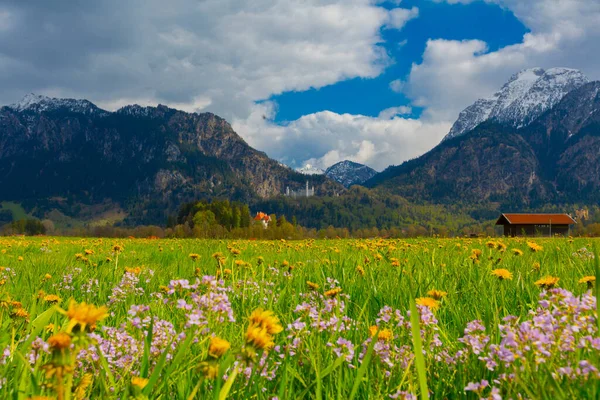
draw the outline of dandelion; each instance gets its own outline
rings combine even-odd
[[[359,275],[363,276],[365,275],[365,271],[363,267],[359,265],[356,267],[356,271],[357,271]]]
[[[45,295],[43,299],[46,303],[55,304],[59,303],[63,300],[57,295]]]
[[[29,313],[25,309],[21,308],[17,308],[13,311],[12,316],[12,317],[17,318],[22,318],[26,319],[29,317]]]
[[[445,297],[446,297],[448,293],[447,292],[435,289],[433,289],[427,292],[428,296],[429,296],[436,300],[440,300]]]
[[[536,252],[544,250],[543,249],[543,247],[534,242],[527,242],[527,244],[529,248],[532,252]]]
[[[190,253],[188,257],[194,261],[198,260],[200,257],[200,255],[196,253]]]
[[[541,267],[541,264],[537,261],[533,263],[532,268],[535,271],[539,271]]]
[[[317,284],[310,281],[306,281],[306,283],[309,287],[312,290],[316,290],[320,288],[321,287]]]
[[[229,342],[216,336],[211,338],[208,355],[214,358],[219,358],[228,351],[231,346]]]
[[[84,252],[86,255],[90,255],[94,254],[94,251],[89,249],[85,249]]]
[[[491,274],[495,276],[501,280],[512,280],[513,278],[513,274],[509,271],[506,269],[500,268],[502,269],[495,269],[491,271]]]
[[[78,400],[82,400],[86,398],[86,393],[88,388],[92,385],[93,381],[93,374],[89,373],[85,373],[82,377],[78,385],[75,390],[74,395],[75,399]]]
[[[422,306],[426,307],[434,311],[438,309],[439,309],[440,305],[439,301],[431,297],[421,297],[416,299],[416,304]]]
[[[335,297],[340,293],[342,292],[342,289],[338,287],[336,288],[334,288],[325,292],[324,295],[327,297]]]
[[[513,248],[512,251],[515,256],[521,256],[523,255],[523,251],[519,249]]]
[[[278,318],[274,315],[272,311],[266,310],[259,308],[253,312],[249,318],[251,324],[266,329],[268,334],[272,335],[279,333],[284,330],[283,329]]]
[[[595,281],[596,281],[596,277],[594,276],[586,276],[578,280],[578,282],[581,284],[586,284],[588,289],[590,289],[592,288]]]
[[[18,261],[22,261],[25,259],[21,256],[18,256]]]
[[[67,311],[62,312],[67,315],[70,320],[67,331],[69,332],[78,325],[80,330],[84,331],[86,327],[93,329],[98,321],[102,320],[108,316],[108,310],[105,306],[97,307],[95,305],[87,304],[83,302],[79,304],[72,300]]]
[[[542,288],[547,289],[554,288],[552,287],[556,286],[560,278],[557,277],[547,276],[543,278],[542,278],[535,282],[535,286],[536,285]]]
[[[123,246],[119,245],[120,244],[116,244],[114,245],[113,246],[113,251],[116,253],[122,252],[123,250]]]
[[[497,247],[497,243],[493,241],[488,241],[486,244],[487,247],[492,249],[496,247]]]
[[[57,350],[61,351],[70,347],[71,343],[71,337],[68,333],[64,332],[60,332],[52,336],[47,340],[48,344],[52,350]]]
[[[369,329],[370,336],[373,337],[377,334],[377,339],[381,341],[388,341],[392,339],[393,338],[393,334],[391,330],[386,328],[387,329],[382,329],[378,331],[379,328],[376,326],[371,326]]]
[[[48,280],[52,279],[52,276],[50,274],[46,273],[43,278],[43,280],[47,281]]]
[[[139,388],[140,389],[142,389],[148,384],[149,380],[149,379],[144,378],[136,376],[134,376],[133,378],[132,376],[131,383],[132,385]]]
[[[274,343],[271,335],[269,335],[267,330],[258,326],[250,325],[246,333],[245,339],[247,343],[259,349],[268,349],[274,346]]]

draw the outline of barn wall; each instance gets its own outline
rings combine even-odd
[[[551,225],[551,229],[549,225],[504,225],[504,236],[551,236],[561,235],[566,236],[569,232],[569,225]]]

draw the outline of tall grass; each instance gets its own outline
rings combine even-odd
[[[599,398],[600,341],[593,279],[580,283],[581,278],[598,276],[593,239],[537,239],[530,241],[542,247],[531,246],[526,239],[469,239],[254,241],[29,238],[0,238],[0,398],[160,398],[164,399],[223,398],[320,398],[487,398],[495,395],[507,398]],[[267,334],[274,344],[263,347],[252,344],[247,334],[250,314],[257,309],[272,310],[284,331]],[[64,310],[83,302],[108,308],[108,315],[93,326],[78,325]],[[209,353],[212,336],[227,340],[232,348],[217,357]],[[71,340],[69,348],[59,349],[51,338],[65,331]],[[539,280],[547,276],[560,278],[554,288],[541,286]],[[500,279],[491,271],[506,268],[513,278]],[[434,289],[446,294],[438,297],[428,293]]]

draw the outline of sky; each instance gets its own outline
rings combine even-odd
[[[110,111],[128,104],[154,105],[163,104],[190,112],[212,112],[225,118],[250,145],[291,166],[300,167],[308,163],[323,168],[346,159],[363,163],[380,170],[418,156],[433,148],[449,130],[461,110],[479,98],[491,96],[513,74],[524,68],[570,67],[579,69],[591,79],[600,79],[600,0],[169,0],[102,0],[90,1],[40,0],[4,0],[0,1],[0,104],[12,104],[30,92],[56,97],[85,98]]]

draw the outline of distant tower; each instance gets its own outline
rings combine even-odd
[[[309,183],[307,179],[306,184],[306,197],[309,197]]]

